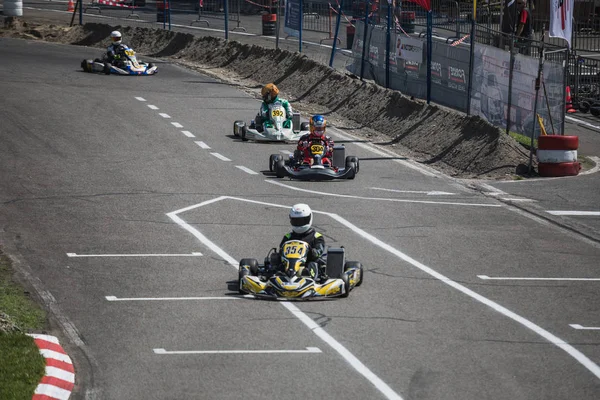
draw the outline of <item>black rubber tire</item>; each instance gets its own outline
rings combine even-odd
[[[275,170],[277,178],[283,178],[286,176],[285,171],[285,163],[283,159],[279,159],[275,164]]]
[[[586,101],[582,101],[580,104],[579,109],[579,111],[583,113],[587,113],[589,112],[591,107],[590,103]]]
[[[345,160],[346,165],[348,165],[349,162],[354,162],[355,166],[355,173],[358,173],[359,171],[360,166],[359,165],[359,158],[356,156],[347,156]]]
[[[147,68],[150,69],[154,67],[154,64],[153,63],[149,63]]]
[[[111,64],[107,62],[105,63],[104,64],[103,70],[104,74],[109,75],[110,75],[110,72]]]
[[[233,133],[235,137],[239,136],[239,135],[236,128],[239,123],[242,123],[244,126],[245,124],[244,122],[240,120],[235,120],[237,121],[234,121],[233,129]]]
[[[590,111],[593,116],[599,117],[600,115],[600,108],[595,106],[591,108],[590,107]]]
[[[82,68],[84,72],[88,72],[87,63],[88,62],[84,59],[81,63],[81,68]]]
[[[247,129],[245,125],[242,127],[241,136],[241,140],[244,141],[248,141],[248,138],[246,137]]]
[[[351,169],[354,171],[348,175],[347,179],[353,180],[354,178],[355,180],[356,170],[356,166],[354,162],[351,161],[346,164],[346,169]]]
[[[241,260],[239,264],[240,266],[244,265],[248,265],[250,268],[250,274],[254,276],[258,275],[258,267],[259,265],[257,260],[255,259],[249,258],[245,258]]]
[[[241,294],[246,294],[246,291],[242,290],[241,287],[241,282],[244,276],[250,275],[249,274],[249,273],[246,269],[242,269],[241,266],[238,271],[238,292]]]
[[[283,156],[279,154],[272,154],[270,155],[269,164],[269,171],[273,172],[275,169],[275,164],[279,161],[277,160],[283,159]]]
[[[303,131],[308,131],[310,128],[310,126],[308,122],[302,122],[300,126],[300,130]]]
[[[340,278],[341,279],[342,279],[344,287],[344,292],[346,292],[339,297],[345,298],[348,297],[350,290],[349,280],[347,275],[346,274],[342,274]]]
[[[359,282],[355,285],[358,286],[362,285],[363,280],[363,268],[361,263],[356,261],[347,261],[344,266],[344,271],[346,271],[352,268],[357,268],[361,271],[360,276]]]

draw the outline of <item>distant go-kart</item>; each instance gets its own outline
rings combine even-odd
[[[325,147],[322,142],[314,142],[309,145],[310,162],[307,162],[301,150],[296,150],[287,160],[280,154],[271,154],[269,160],[269,170],[275,173],[278,178],[288,177],[292,179],[305,180],[315,180],[354,179],[359,170],[359,158],[356,156],[345,156],[345,146],[341,145],[334,146],[332,160],[324,159]]]
[[[263,264],[259,264],[257,260],[252,258],[245,258],[240,261],[238,273],[239,290],[240,294],[251,294],[259,298],[275,299],[282,298],[293,300],[302,300],[337,297],[347,297],[352,289],[362,284],[364,271],[361,263],[354,261],[345,261],[345,248],[328,248],[326,259],[326,277],[318,278],[318,271],[311,270],[309,266],[315,266],[307,263],[307,255],[310,247],[307,242],[296,240],[291,240],[284,243],[281,254],[274,248],[270,250]]]
[[[135,52],[131,49],[126,49],[121,57],[119,65],[117,66],[107,61],[106,58],[102,59],[96,58],[95,60],[85,59],[82,61],[81,66],[84,71],[93,73],[97,72],[101,72],[108,75],[110,74],[125,75],[152,75],[157,73],[157,66],[151,63],[146,63],[137,59]]]
[[[234,122],[233,131],[234,136],[239,137],[244,141],[252,140],[257,141],[297,141],[305,134],[309,134],[309,124],[306,122],[300,123],[300,113],[294,113],[292,119],[292,125],[288,127],[283,126],[286,119],[286,112],[281,102],[277,102],[269,104],[269,118],[265,123],[257,125],[253,121],[248,127],[244,121],[238,120]]]

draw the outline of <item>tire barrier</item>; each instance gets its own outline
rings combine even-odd
[[[578,174],[581,169],[581,165],[577,160],[578,136],[547,135],[538,136],[538,148],[537,152],[538,164],[538,172],[540,176],[549,177],[574,176]]]

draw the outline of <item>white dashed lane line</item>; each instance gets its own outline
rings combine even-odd
[[[583,326],[579,324],[570,324],[570,328],[571,327],[578,330],[600,330],[600,327],[589,327]]]
[[[171,116],[165,113],[159,113],[160,116],[164,118],[169,119],[171,118]]]
[[[141,97],[134,97],[139,101],[144,102],[147,100]]]
[[[147,105],[150,109],[154,110],[158,110],[159,108],[157,106],[153,105]]]
[[[201,141],[195,141],[195,143],[203,149],[210,149],[210,145],[209,147],[205,142]]]
[[[175,122],[170,123],[175,127],[178,128],[183,128],[183,125],[179,124],[181,123]]]
[[[556,210],[554,211],[546,211],[550,214],[558,216],[600,216],[600,211],[564,211]]]
[[[193,134],[190,132],[186,130],[182,131],[181,131],[184,135],[188,137],[193,138],[195,137],[194,134]]]
[[[239,165],[235,167],[249,174],[254,175],[258,175],[258,173],[244,166],[239,166]]]
[[[211,152],[212,155],[224,161],[231,161],[231,160],[224,156],[220,154],[215,152]]]

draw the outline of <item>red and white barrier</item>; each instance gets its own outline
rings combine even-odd
[[[45,374],[35,390],[32,400],[65,400],[69,398],[74,386],[75,375],[71,359],[66,353],[55,336],[44,335],[40,334],[28,334],[32,336],[42,355],[46,360]]]
[[[128,9],[134,9],[137,7],[124,4],[122,2],[107,0],[97,0],[98,5],[99,4],[117,7],[127,8]]]
[[[538,137],[538,148],[537,152],[538,164],[538,172],[540,176],[551,177],[572,176],[577,175],[581,169],[581,165],[577,160],[578,136],[560,135],[543,135]]]

